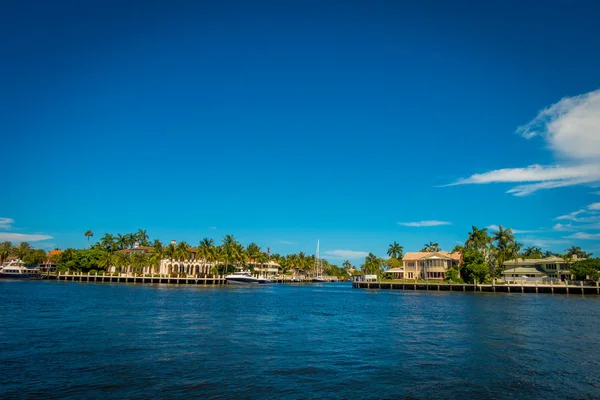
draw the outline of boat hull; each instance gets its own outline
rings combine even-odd
[[[17,279],[24,280],[33,279],[32,275],[26,274],[19,274],[11,273],[13,274],[7,273],[0,273],[0,279]]]
[[[235,278],[226,278],[228,283],[230,284],[241,285],[252,285],[267,284],[271,283],[270,281],[262,279],[258,279],[254,278],[255,279]]]

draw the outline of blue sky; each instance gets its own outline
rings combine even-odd
[[[334,262],[347,257],[356,262],[368,251],[383,256],[389,243],[396,240],[408,251],[418,251],[425,242],[436,241],[446,250],[463,241],[472,224],[481,227],[500,224],[517,230],[519,241],[559,252],[573,243],[600,255],[600,119],[600,53],[596,51],[600,28],[596,21],[600,6],[594,2],[496,2],[327,2],[305,1],[261,2],[181,2],[41,1],[8,1],[0,17],[1,50],[0,99],[4,178],[0,207],[0,240],[27,240],[43,248],[85,246],[84,232],[91,228],[97,237],[145,228],[152,238],[185,240],[194,245],[206,235],[217,240],[230,232],[245,244],[251,241],[280,253],[303,251],[313,253],[319,237],[322,251]]]

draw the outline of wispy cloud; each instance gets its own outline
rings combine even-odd
[[[215,226],[209,226],[208,229],[211,230],[215,230],[218,228]]]
[[[546,248],[551,247],[555,245],[559,245],[570,244],[571,241],[563,239],[535,238],[537,237],[526,237],[521,239],[522,242],[528,244],[539,247]]]
[[[580,96],[566,97],[549,107],[539,112],[533,120],[517,129],[517,133],[528,139],[540,137],[546,142],[546,146],[553,152],[556,158],[561,160],[565,163],[547,166],[535,165],[517,168],[505,168],[472,175],[467,178],[460,179],[447,186],[468,184],[507,183],[523,183],[506,191],[516,196],[526,196],[539,190],[586,184],[600,183],[600,89]]]
[[[582,223],[583,222],[591,222],[600,221],[600,215],[598,212],[600,209],[600,202],[596,202],[589,205],[585,208],[563,215],[556,217],[555,220],[565,220]]]
[[[283,244],[287,244],[290,245],[295,243],[293,242],[284,240],[280,240],[279,243]]]
[[[434,226],[451,225],[451,222],[434,220],[423,220],[425,221],[411,222],[397,222],[398,225],[409,227],[430,227]]]
[[[572,239],[576,239],[595,240],[600,240],[600,233],[593,234],[582,232],[578,232],[574,234],[569,236],[566,236],[566,238]]]
[[[367,257],[366,256],[370,253],[362,251],[344,250],[328,250],[330,251],[325,251],[324,254],[335,258],[354,259]]]
[[[26,234],[7,232],[0,232],[0,241],[23,242],[32,242],[46,240],[54,238],[48,235],[34,234]]]
[[[566,231],[575,230],[578,228],[573,227],[573,225],[571,223],[567,224],[556,223],[552,228],[553,230],[558,231]]]
[[[510,228],[514,235],[515,234],[535,233],[543,232],[543,230],[528,230],[514,229]],[[491,231],[494,231],[499,229],[499,226],[497,225],[490,225],[486,227],[486,228]]]
[[[0,229],[11,229],[12,225],[14,222],[14,220],[10,218],[8,218],[0,217]]]
[[[559,216],[554,219],[559,220],[568,220],[572,221],[579,222],[583,219],[577,216],[586,212],[586,210],[585,209],[581,209],[576,211],[575,211],[568,214]]]

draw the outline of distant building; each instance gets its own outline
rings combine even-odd
[[[397,279],[420,279],[443,280],[448,269],[459,265],[462,261],[462,253],[458,252],[454,253],[444,252],[409,252],[405,253],[402,260],[404,266],[388,270],[387,272],[392,274],[392,278]]]
[[[555,256],[551,257],[536,259],[525,259],[521,258],[505,261],[503,264],[504,268],[503,275],[504,280],[517,280],[525,278],[530,278],[542,280],[546,278],[562,281],[571,279],[570,267],[570,263],[585,259],[578,259],[575,254],[570,262],[568,262],[560,257]]]
[[[44,263],[40,265],[40,268],[44,270],[51,270],[51,271],[56,269],[58,263],[56,261],[56,256],[60,255],[63,251],[64,250],[54,249],[55,250],[50,250],[47,254],[47,258],[45,262]]]

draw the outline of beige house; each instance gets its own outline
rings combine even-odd
[[[454,253],[444,252],[406,252],[403,257],[403,266],[398,268],[394,268],[387,271],[395,279],[411,279],[409,280],[419,279],[444,280],[446,271],[451,268],[460,264],[462,260],[462,253],[458,252]]]
[[[563,281],[571,278],[571,274],[569,270],[569,264],[573,262],[583,260],[579,259],[575,256],[568,262],[560,257],[551,257],[536,259],[525,259],[521,258],[505,261],[503,264],[504,268],[503,275],[504,280],[521,280],[529,278],[536,279],[547,279]]]

